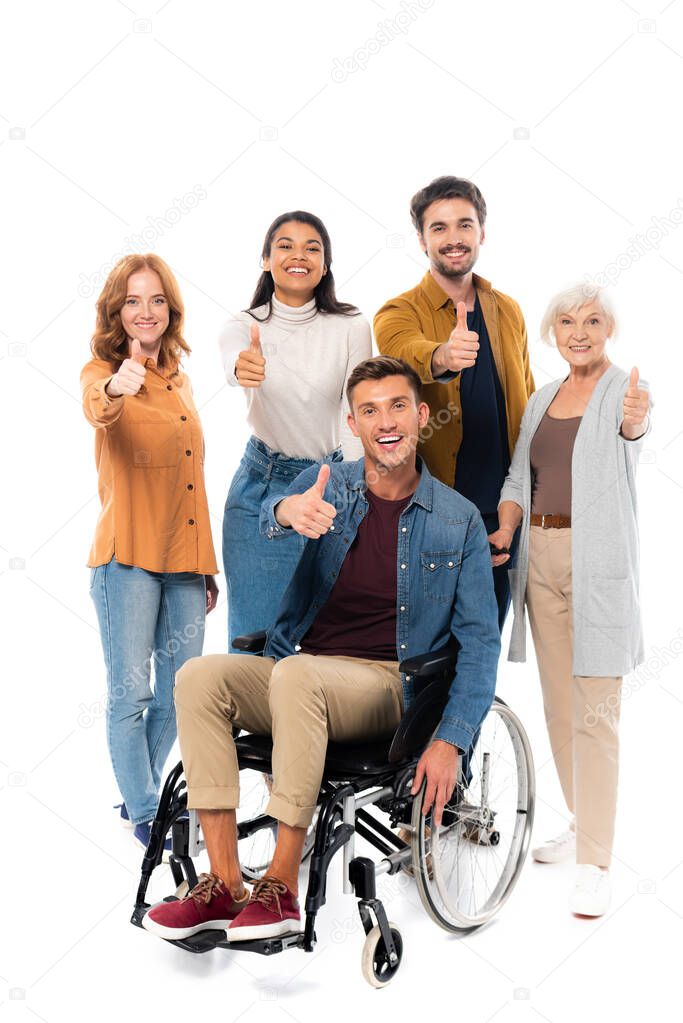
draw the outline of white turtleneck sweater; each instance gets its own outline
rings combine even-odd
[[[353,436],[346,422],[348,410],[345,394],[346,382],[355,365],[372,356],[371,329],[365,317],[323,313],[316,310],[314,299],[300,307],[289,307],[273,296],[271,318],[259,324],[262,350],[266,362],[264,382],[257,388],[244,388],[248,412],[248,422],[255,436],[271,448],[289,457],[320,460],[341,444],[345,459],[358,459],[364,454],[359,439]],[[219,344],[227,381],[233,386],[239,386],[234,370],[238,354],[249,347],[249,327],[258,320],[244,311],[227,323],[220,337]],[[266,315],[266,305],[253,310],[259,319]]]

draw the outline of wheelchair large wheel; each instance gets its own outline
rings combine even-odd
[[[243,878],[247,882],[255,882],[264,875],[273,857],[277,835],[277,821],[263,816],[270,796],[271,777],[259,771],[243,770],[240,775],[240,807],[237,812],[238,824],[261,819],[259,824],[238,842],[238,851]],[[302,863],[312,853],[315,834],[315,818],[307,833],[302,858]]]
[[[416,880],[421,899],[428,913],[440,926],[450,931],[467,931],[482,925],[492,917],[508,898],[519,876],[527,853],[533,820],[535,781],[532,755],[528,739],[518,718],[506,704],[496,699],[483,723],[477,743],[470,755],[469,765],[461,765],[461,776],[451,799],[445,808],[441,826],[434,827],[431,813],[422,814],[425,784],[413,801],[412,822],[412,846]]]

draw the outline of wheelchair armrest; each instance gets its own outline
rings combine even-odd
[[[267,631],[261,631],[236,637],[231,644],[237,649],[249,653],[262,653],[266,643]]]
[[[455,668],[459,646],[450,643],[437,650],[417,655],[406,659],[400,663],[399,670],[418,679],[427,680],[437,677],[449,669]]]
[[[448,700],[450,685],[442,675],[438,680],[430,682],[418,693],[409,707],[404,713],[393,737],[388,756],[389,763],[399,763],[404,760],[422,753],[439,724]]]

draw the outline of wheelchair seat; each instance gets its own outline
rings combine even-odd
[[[389,735],[358,743],[328,743],[325,762],[325,777],[337,780],[351,777],[380,775],[389,771],[389,751],[392,744],[393,735]],[[271,735],[242,734],[235,740],[240,762],[244,767],[249,767],[249,762],[254,761],[254,769],[261,770],[266,769],[270,766],[273,742]]]
[[[418,683],[416,694],[410,707],[405,711],[396,731],[392,734],[358,743],[328,743],[325,762],[324,775],[332,780],[345,780],[352,777],[378,776],[397,766],[419,756],[428,744],[446,705],[450,684],[453,677],[459,644],[454,638],[442,648],[404,660],[399,669]],[[253,760],[254,768],[270,772],[272,749],[271,735],[239,735],[235,740],[241,764]],[[235,637],[233,644],[236,649],[253,654],[262,654],[267,636],[265,631]]]

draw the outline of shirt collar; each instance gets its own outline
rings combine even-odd
[[[416,466],[420,473],[420,481],[407,506],[417,503],[426,510],[431,512],[432,508],[433,484],[434,480],[422,458],[416,454]],[[366,488],[364,468],[365,468],[365,458],[363,457],[354,463],[354,466],[349,478],[348,485],[349,489],[357,490],[364,492]]]
[[[174,371],[170,373],[166,370],[160,369],[158,365],[151,357],[146,357],[144,365],[144,369],[151,370],[164,379],[172,379],[180,376],[181,371],[180,366],[179,364]]]
[[[433,276],[428,270],[421,282],[421,286],[425,292],[430,303],[435,310],[443,307],[451,300],[442,289]],[[477,291],[491,291],[492,287],[490,282],[476,274],[473,274],[473,283]]]

